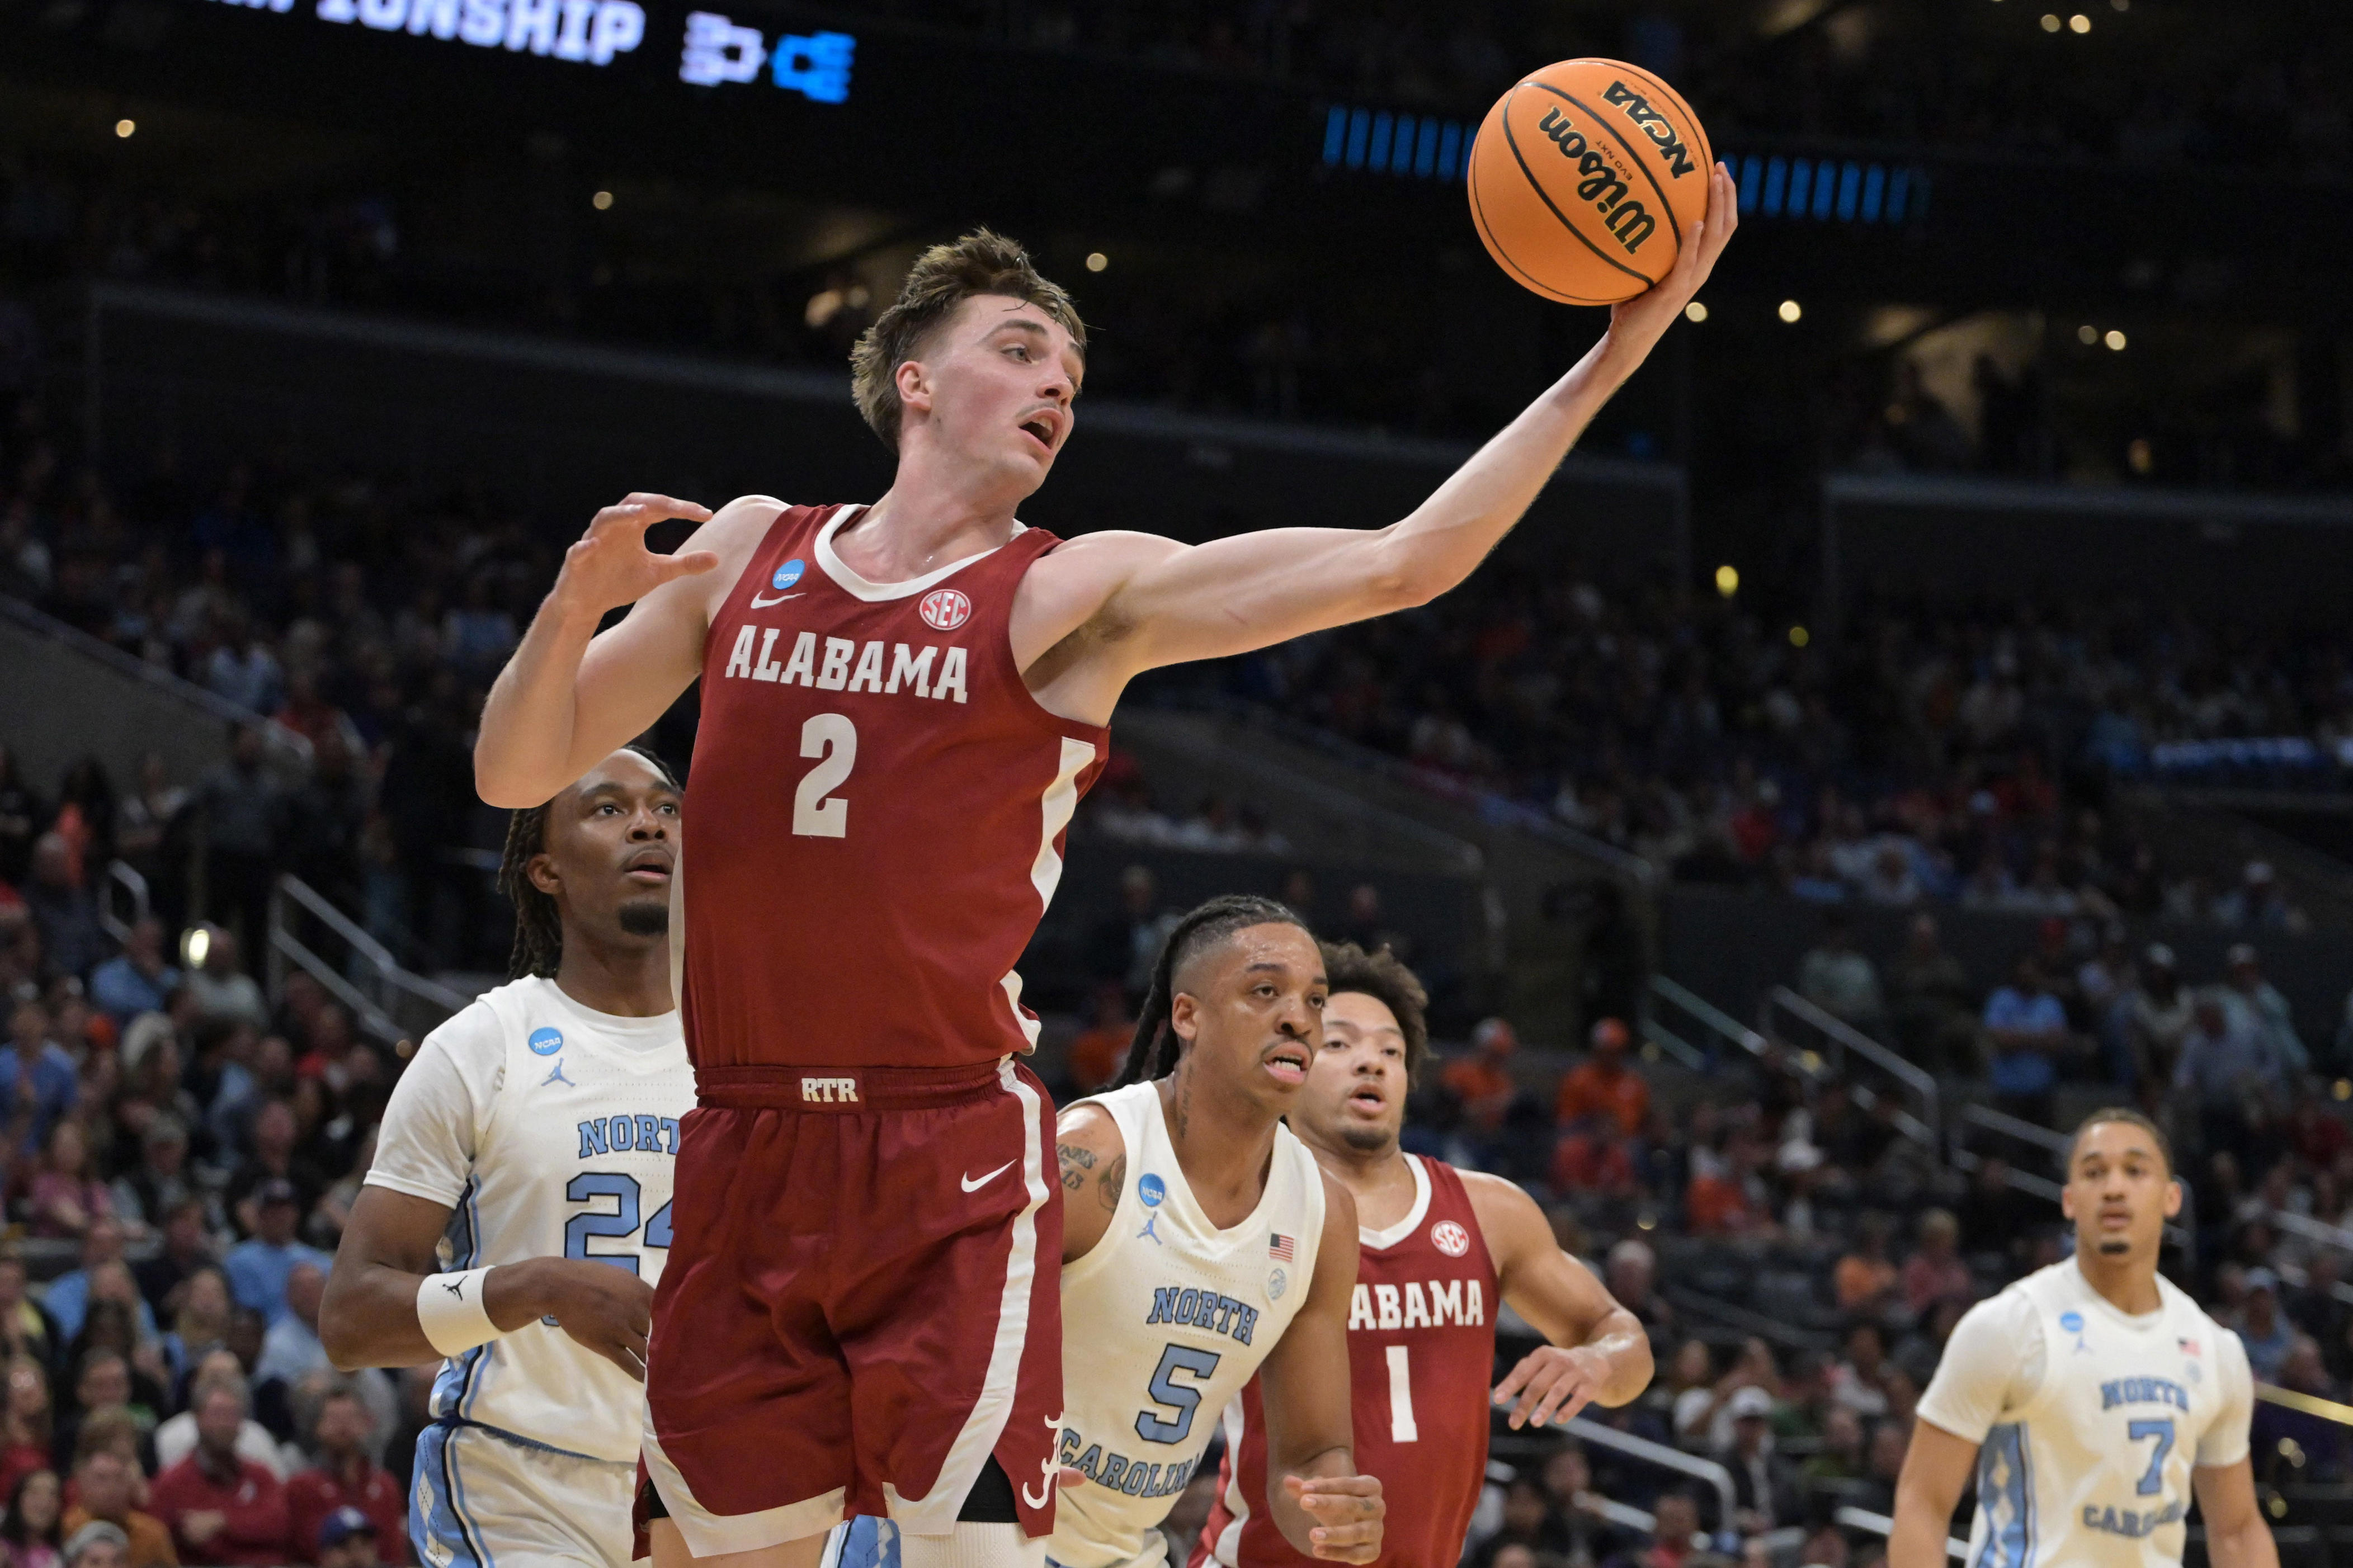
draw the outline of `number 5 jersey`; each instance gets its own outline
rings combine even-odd
[[[551,979],[529,977],[492,989],[431,1033],[397,1082],[385,1110],[368,1184],[453,1207],[440,1263],[452,1271],[554,1256],[603,1262],[657,1282],[670,1247],[672,1175],[682,1118],[695,1104],[695,1085],[676,1013],[638,1019],[596,1013],[567,996]],[[643,1389],[633,1378],[544,1321],[528,1325],[445,1363],[432,1391],[432,1413],[442,1422],[482,1426],[579,1457],[634,1463],[639,1455]]]
[[[1271,1352],[1309,1293],[1324,1220],[1324,1178],[1310,1152],[1281,1123],[1261,1199],[1250,1215],[1233,1227],[1219,1230],[1200,1209],[1176,1159],[1156,1084],[1146,1081],[1091,1100],[1113,1116],[1123,1137],[1127,1172],[1109,1228],[1092,1252],[1061,1269],[1065,1404],[1054,1461],[1084,1479],[1064,1489],[1048,1555],[1060,1568],[1155,1568],[1166,1556],[1158,1527],[1189,1481],[1225,1407]]]

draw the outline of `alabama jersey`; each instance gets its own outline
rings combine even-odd
[[[1233,1228],[1215,1228],[1194,1199],[1169,1141],[1157,1085],[1144,1082],[1094,1100],[1119,1125],[1130,1173],[1109,1226],[1093,1251],[1061,1270],[1065,1405],[1055,1463],[1084,1479],[1063,1489],[1047,1555],[1064,1568],[1153,1568],[1166,1558],[1158,1529],[1206,1450],[1219,1415],[1274,1347],[1309,1292],[1324,1218],[1324,1177],[1305,1146],[1280,1123],[1264,1193],[1255,1212]]]
[[[709,626],[701,689],[701,725],[687,801],[699,830],[685,842],[685,1028],[706,1087],[725,1084],[732,1070],[765,1065],[942,1068],[980,1065],[1034,1046],[1037,1029],[1014,968],[1054,893],[1071,816],[1106,755],[1106,731],[1049,714],[1026,689],[1008,640],[1011,609],[1024,573],[1059,541],[1039,530],[1022,529],[1007,543],[908,581],[878,584],[849,568],[831,541],[862,507],[790,507],[779,513]]]
[[[597,1260],[658,1280],[670,1243],[672,1173],[681,1119],[694,1104],[695,1086],[676,1013],[641,1019],[594,1013],[566,995],[552,979],[530,977],[492,989],[430,1034],[393,1089],[366,1183],[453,1207],[441,1262],[450,1271],[556,1256]],[[482,1426],[575,1456],[634,1465],[638,1456],[643,1388],[627,1373],[546,1321],[533,1323],[446,1362],[432,1389],[432,1414],[443,1423]]]
[[[2038,1271],[1968,1311],[1957,1327],[1918,1410],[1920,1418],[1980,1447],[1969,1558],[1972,1568],[2041,1568],[2046,1564],[2147,1568],[2181,1562],[2194,1466],[2230,1466],[2248,1455],[2253,1385],[2242,1343],[2168,1281],[2158,1279],[2161,1307],[2142,1318],[2123,1314],[2088,1284],[2073,1258]]]
[[[1361,1229],[1357,1281],[1352,1296],[1348,1337],[1356,1469],[1380,1479],[1388,1506],[1381,1563],[1402,1568],[1454,1568],[1485,1479],[1498,1279],[1461,1178],[1450,1165],[1408,1153],[1417,1194],[1406,1216],[1384,1230]],[[1260,1385],[1253,1380],[1224,1411],[1227,1446],[1217,1494],[1192,1561],[1240,1568],[1310,1563],[1282,1536],[1266,1512],[1267,1448]]]

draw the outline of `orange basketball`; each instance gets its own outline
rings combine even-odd
[[[1548,299],[1569,304],[1603,305],[1629,299],[1657,282],[1672,267],[1684,235],[1705,216],[1713,157],[1705,132],[1683,99],[1657,76],[1623,62],[1587,58],[1550,65],[1525,78],[1494,103],[1479,130],[1469,163],[1468,186],[1472,219],[1489,253],[1517,282]]]

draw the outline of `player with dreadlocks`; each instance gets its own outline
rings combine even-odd
[[[1181,918],[1164,944],[1120,1087],[1062,1110],[1056,1134],[1065,1208],[1061,1280],[1064,1409],[1054,1455],[1063,1486],[1046,1556],[1060,1568],[1160,1568],[1167,1551],[1157,1528],[1192,1477],[1224,1406],[1256,1372],[1266,1393],[1270,1515],[1290,1545],[1314,1558],[1364,1564],[1380,1556],[1385,1510],[1379,1480],[1359,1474],[1352,1455],[1346,1318],[1356,1263],[1355,1204],[1281,1121],[1297,1099],[1321,1040],[1325,977],[1315,941],[1293,911],[1263,898],[1231,896],[1212,900]],[[868,1568],[889,1562],[890,1533],[861,1519],[847,1527],[839,1568]]]
[[[1423,984],[1394,954],[1341,943],[1323,948],[1328,994],[1323,1041],[1289,1120],[1301,1141],[1358,1205],[1357,1277],[1348,1321],[1356,1463],[1386,1481],[1398,1525],[1388,1534],[1385,1568],[1455,1568],[1485,1482],[1491,1414],[1508,1406],[1513,1428],[1571,1420],[1590,1403],[1620,1407],[1641,1394],[1651,1377],[1651,1353],[1642,1328],[1580,1261],[1562,1249],[1536,1201],[1513,1183],[1401,1150],[1408,1092],[1429,1054]],[[1226,1408],[1228,1447],[1216,1501],[1192,1560],[1193,1568],[1300,1568],[1300,1559],[1266,1505],[1263,1454],[1274,1428],[1257,1386]],[[1499,1302],[1508,1304],[1546,1340],[1491,1389]]]
[[[650,1300],[670,1244],[670,1199],[681,1120],[694,1104],[694,1080],[670,988],[670,906],[680,842],[681,787],[657,756],[633,746],[617,751],[545,804],[512,813],[499,881],[517,913],[510,979],[429,1034],[396,1088],[381,1124],[378,1149],[330,1278],[318,1327],[337,1366],[404,1366],[445,1357],[431,1395],[434,1423],[418,1440],[409,1530],[419,1559],[443,1567],[544,1560],[618,1568],[629,1562]]]

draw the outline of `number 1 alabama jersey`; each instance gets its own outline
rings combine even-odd
[[[1455,1568],[1485,1479],[1497,1277],[1462,1180],[1450,1165],[1408,1153],[1417,1189],[1413,1206],[1398,1223],[1383,1230],[1361,1229],[1358,1279],[1352,1297],[1348,1332],[1355,1458],[1358,1471],[1379,1478],[1388,1507],[1380,1563],[1397,1568]],[[1254,1378],[1225,1410],[1226,1447],[1216,1500],[1191,1561],[1192,1568],[1303,1567],[1311,1563],[1283,1538],[1266,1512],[1267,1447],[1260,1385]]]
[[[902,583],[873,584],[851,570],[833,549],[832,538],[862,507],[786,508],[713,616],[706,639],[700,728],[686,806],[698,828],[684,840],[685,1030],[706,1089],[727,1082],[729,1070],[763,1065],[948,1068],[977,1065],[1032,1047],[1038,1024],[1021,1005],[1016,965],[1060,877],[1062,842],[1077,802],[1102,768],[1107,731],[1048,713],[1027,689],[1008,641],[1011,609],[1024,573],[1059,540],[1022,527],[1008,543]]]

